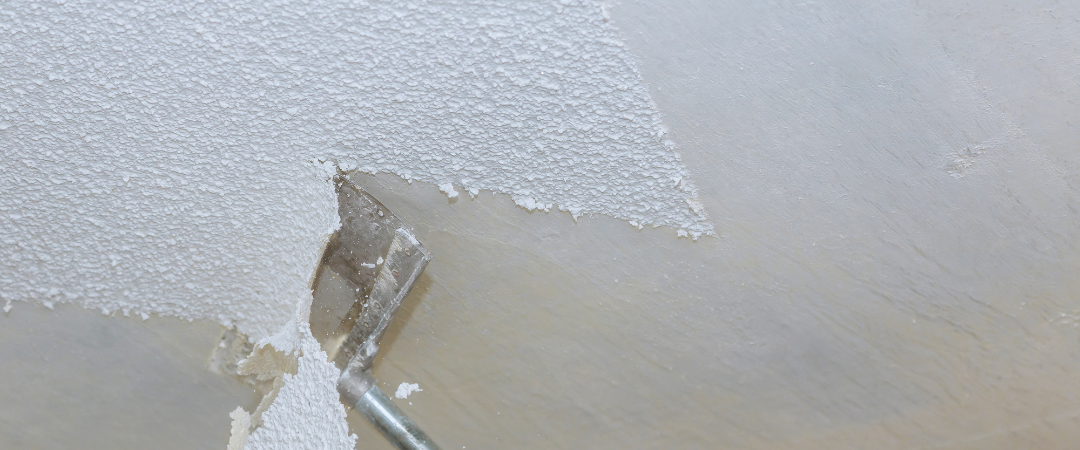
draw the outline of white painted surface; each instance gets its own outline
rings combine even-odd
[[[1080,437],[1080,331],[1077,189],[1080,136],[1076,126],[1077,5],[1051,2],[1011,6],[990,2],[922,5],[908,2],[758,3],[679,0],[657,4],[630,1],[610,8],[610,16],[634,57],[720,235],[694,241],[673,239],[669,230],[635,230],[614,219],[524,212],[507,196],[460,197],[452,202],[431,183],[407,184],[391,176],[358,179],[408,222],[435,257],[382,348],[375,372],[386,390],[406,380],[424,385],[424,395],[399,405],[447,448],[1071,448]],[[362,445],[380,449],[381,438],[349,416]]]

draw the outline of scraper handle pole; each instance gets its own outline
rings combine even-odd
[[[370,374],[365,371],[364,376],[370,379],[370,383],[360,382],[369,386],[364,393],[357,398],[354,394],[357,390],[351,389],[343,389],[339,382],[339,389],[343,398],[371,421],[374,426],[397,448],[403,450],[439,450],[438,446],[410,419],[390,400],[374,382]]]

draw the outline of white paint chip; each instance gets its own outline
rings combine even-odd
[[[412,393],[417,392],[423,391],[418,384],[412,383],[402,382],[397,388],[395,393],[395,397],[399,399],[405,399],[409,397]]]

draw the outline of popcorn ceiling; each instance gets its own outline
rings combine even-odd
[[[53,138],[81,125],[61,122],[51,133],[41,133],[36,141],[22,142],[6,134],[2,146],[9,155],[2,160],[0,213],[0,298],[45,303],[75,301],[92,310],[145,317],[150,313],[193,319],[208,319],[233,326],[254,339],[266,338],[288,320],[299,299],[310,296],[309,282],[326,240],[337,226],[336,201],[326,167],[285,155],[245,155],[241,148],[215,151],[177,147],[166,139],[149,148],[78,146]],[[35,121],[51,113],[27,114],[22,120]],[[32,145],[47,146],[33,152]]]
[[[502,2],[309,2],[71,2],[6,2],[0,9],[0,143],[3,147],[0,208],[1,249],[0,296],[4,300],[71,301],[107,312],[151,312],[232,323],[258,340],[281,325],[306,286],[323,238],[335,221],[325,175],[309,162],[318,160],[435,183],[452,198],[458,185],[474,196],[481,189],[510,194],[522,208],[608,214],[641,225],[669,225],[693,236],[711,232],[677,155],[663,138],[659,117],[617,36],[595,3]]]
[[[339,372],[333,364],[326,361],[327,355],[320,350],[317,342],[309,333],[305,338],[303,355],[298,358],[298,370],[296,374],[283,374],[282,386],[274,401],[262,415],[262,425],[251,433],[243,448],[247,450],[265,450],[286,448],[297,450],[350,450],[354,448],[358,436],[349,433],[344,406],[340,402],[336,382]]]
[[[228,450],[262,450],[279,449],[302,450],[346,450],[354,448],[357,437],[349,433],[344,406],[340,402],[336,384],[340,371],[330,362],[311,333],[306,314],[311,305],[309,297],[298,304],[296,317],[285,325],[277,334],[260,342],[250,356],[240,364],[240,373],[255,375],[261,380],[274,379],[273,390],[265,396],[253,414],[238,407],[230,416],[233,420]]]
[[[224,2],[207,1],[76,2],[9,2],[0,7],[2,122],[7,147],[23,157],[64,149],[103,161],[125,154],[171,151],[277,157],[289,155],[332,159],[367,172],[391,172],[408,179],[509,194],[523,207],[609,215],[647,225],[667,225],[697,236],[712,230],[705,217],[687,204],[696,194],[670,142],[664,139],[660,117],[617,34],[595,2],[400,1]],[[160,169],[195,168],[180,160],[165,163]],[[184,177],[192,184],[205,182],[197,175]]]
[[[9,312],[12,301],[75,302],[103,312],[216,320],[263,342],[275,334],[309,293],[309,283],[327,237],[337,225],[336,202],[328,179],[337,166],[432,183],[453,199],[461,189],[474,197],[481,190],[507,194],[522,208],[611,215],[637,226],[669,226],[692,238],[713,232],[695,192],[626,49],[595,1],[364,2],[360,1],[261,2],[185,1],[100,2],[74,1],[0,2],[0,230],[0,301]],[[289,384],[322,370],[300,358],[299,374],[286,380],[280,394],[317,395]],[[263,448],[257,430],[248,445]]]

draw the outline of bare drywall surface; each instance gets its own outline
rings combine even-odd
[[[1060,101],[1058,117],[1021,99],[1050,90],[1067,93],[1076,83],[1033,75],[1018,54],[1045,55],[1077,36],[1068,29],[1080,12],[1066,4],[924,6],[911,2],[777,3],[746,5],[711,2],[683,2],[660,5],[629,2],[613,10],[614,20],[642,62],[642,72],[694,175],[701,179],[702,197],[732,249],[727,258],[741,255],[769,273],[736,271],[730,282],[756,285],[753,298],[774,315],[744,331],[758,362],[731,359],[779,390],[742,389],[739,397],[756,400],[762,421],[716,431],[716,440],[765,446],[852,447],[992,446],[1021,441],[1006,436],[1018,430],[1032,448],[1068,448],[1080,403],[1071,373],[1077,369],[1078,334],[1070,318],[1077,309],[1077,238],[1076,140],[1061,132],[1042,134],[1039,130],[1066,130],[1076,107]],[[1077,55],[1075,49],[1039,60],[1045,73],[1070,74]],[[997,53],[993,35],[1042,46]],[[963,44],[981,47],[981,55],[971,54]],[[992,54],[993,62],[970,64]]]
[[[222,448],[229,435],[228,412],[239,405],[251,409],[260,401],[253,387],[231,377],[224,377],[206,370],[206,361],[223,328],[212,321],[155,317],[145,321],[139,318],[111,317],[73,305],[58,305],[52,310],[39,305],[21,305],[0,318],[0,445],[4,449],[74,448],[134,450],[152,448],[172,450]]]

